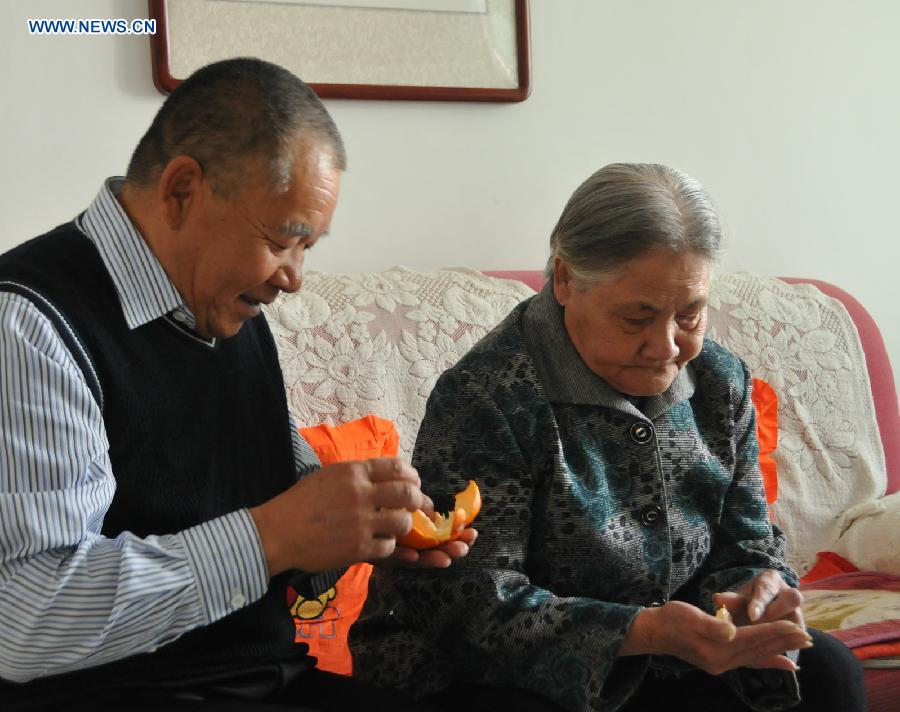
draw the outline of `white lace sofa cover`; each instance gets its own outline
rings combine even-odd
[[[738,273],[721,275],[713,281],[710,304],[710,335],[746,360],[754,375],[771,383],[779,397],[779,445],[774,454],[779,470],[779,498],[772,511],[791,543],[789,562],[801,573],[811,568],[817,551],[833,549],[847,521],[842,515],[868,507],[886,491],[885,465],[862,349],[854,326],[843,305],[809,285],[790,285],[776,279]],[[341,274],[307,273],[302,291],[281,297],[265,310],[279,349],[289,403],[300,424],[343,423],[371,413],[393,420],[400,434],[400,456],[409,459],[428,395],[437,377],[534,290],[519,282],[492,278],[468,269],[422,272],[399,268],[377,273]]]

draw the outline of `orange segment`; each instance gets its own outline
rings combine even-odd
[[[440,543],[437,538],[437,530],[433,522],[420,510],[416,510],[412,515],[413,522],[412,527],[408,533],[398,540],[398,544],[418,549],[432,548]]]
[[[455,540],[481,510],[481,497],[476,483],[470,480],[466,489],[456,495],[454,512],[445,514],[436,513],[430,518],[419,509],[412,513],[413,524],[411,530],[397,541],[399,545],[419,549],[432,548],[448,541]]]

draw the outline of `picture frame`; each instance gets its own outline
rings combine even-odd
[[[196,69],[214,61],[236,56],[255,56],[284,66],[306,81],[322,99],[350,99],[500,102],[523,102],[530,94],[530,58],[528,0],[458,0],[456,6],[466,6],[467,10],[453,10],[455,0],[189,0],[149,0],[149,17],[157,21],[157,32],[151,39],[153,82],[166,95]],[[416,9],[443,5],[447,10]]]

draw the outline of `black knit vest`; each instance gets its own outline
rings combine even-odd
[[[256,506],[288,488],[296,479],[285,393],[273,338],[262,315],[246,322],[236,336],[208,345],[165,317],[129,330],[115,288],[95,246],[71,222],[0,255],[0,290],[29,294],[34,289],[48,301],[32,298],[45,312],[66,320],[85,351],[81,366],[100,397],[116,490],[101,531],[109,538],[128,530],[141,537],[173,533],[241,508]],[[242,674],[250,665],[269,660],[289,660],[302,666],[306,646],[293,644],[295,631],[286,603],[285,576],[275,578],[263,598],[206,627],[194,630],[155,651],[89,669],[36,680],[23,686],[0,681],[0,703],[37,697],[55,690],[64,697],[68,691],[139,687]],[[70,352],[81,350],[66,332]]]

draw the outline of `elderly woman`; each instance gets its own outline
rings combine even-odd
[[[485,504],[476,523],[483,534],[469,556],[443,571],[382,570],[376,574],[364,613],[352,634],[356,674],[382,685],[403,688],[456,709],[672,710],[864,710],[865,695],[860,666],[837,640],[803,627],[796,574],[783,561],[784,537],[769,521],[758,464],[750,374],[741,360],[705,336],[710,275],[722,233],[717,214],[698,182],[666,166],[614,164],[595,172],[571,197],[552,235],[545,290],[520,305],[438,381],[429,401],[412,460],[433,497],[458,491],[470,477],[480,484]],[[730,612],[731,620],[714,615],[721,606]]]

